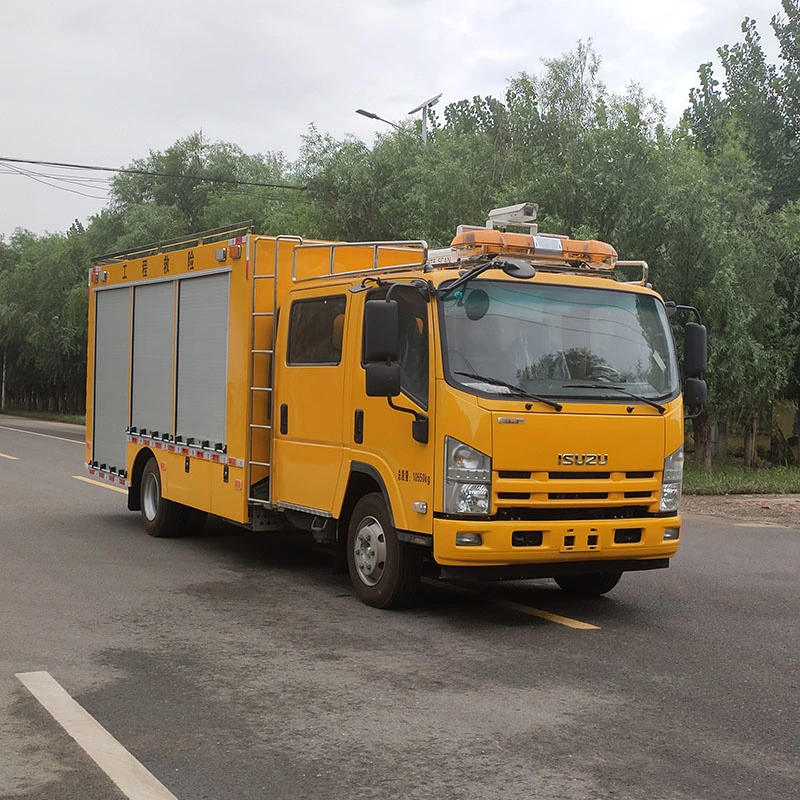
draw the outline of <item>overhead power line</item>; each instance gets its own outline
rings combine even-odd
[[[306,191],[306,186],[240,180],[234,179],[172,173],[164,173],[139,169],[121,168],[116,168],[93,165],[84,165],[60,162],[55,162],[4,157],[0,156],[0,162],[3,162],[94,171],[100,171],[156,177],[194,180],[215,183],[250,186],[277,189],[286,189],[298,191]]]
[[[80,195],[91,199],[102,200],[108,199],[108,192],[101,184],[106,184],[112,179],[108,178],[84,178],[33,171],[7,164],[0,163],[0,174],[12,174],[29,178],[48,187]],[[104,191],[105,195],[90,194],[70,186],[81,186],[99,191]],[[58,183],[69,184],[66,186],[57,185]]]

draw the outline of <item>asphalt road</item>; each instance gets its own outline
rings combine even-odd
[[[713,518],[686,516],[682,546],[670,570],[628,574],[607,598],[569,601],[550,581],[503,584],[472,594],[426,585],[416,606],[403,612],[383,612],[361,605],[327,556],[291,535],[255,535],[215,522],[202,537],[160,541],[144,535],[138,516],[126,511],[124,495],[84,481],[81,429],[0,416],[0,797],[31,800],[124,798],[123,794],[16,676],[46,672],[177,799],[266,800],[273,798],[476,798],[674,800],[796,797],[800,783],[800,529],[751,527]],[[578,629],[537,615],[541,611],[596,626]]]

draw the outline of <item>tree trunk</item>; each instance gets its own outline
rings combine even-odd
[[[796,460],[793,452],[776,419],[773,423],[770,445],[770,461],[774,464],[786,466],[796,466]]]
[[[758,422],[757,417],[753,416],[750,420],[749,426],[744,439],[744,466],[751,468],[757,466],[757,444]]]
[[[695,461],[696,465],[701,471],[708,472],[711,470],[711,431],[707,413],[704,409],[699,415],[693,419],[693,435],[695,443]]]
[[[728,428],[726,422],[720,422],[718,425],[718,441],[717,452],[720,460],[725,460],[728,456]]]

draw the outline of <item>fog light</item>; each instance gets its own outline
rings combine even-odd
[[[470,533],[462,532],[456,534],[456,546],[482,546],[482,534],[478,533]]]
[[[665,541],[678,540],[680,533],[680,528],[668,528],[664,530],[663,539]]]

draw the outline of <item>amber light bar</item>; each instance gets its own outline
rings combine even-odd
[[[553,236],[544,236],[505,232],[489,229],[474,229],[461,232],[452,240],[451,247],[462,257],[497,254],[521,255],[558,263],[582,262],[593,266],[613,269],[617,261],[617,252],[611,245],[597,240],[574,240]]]

